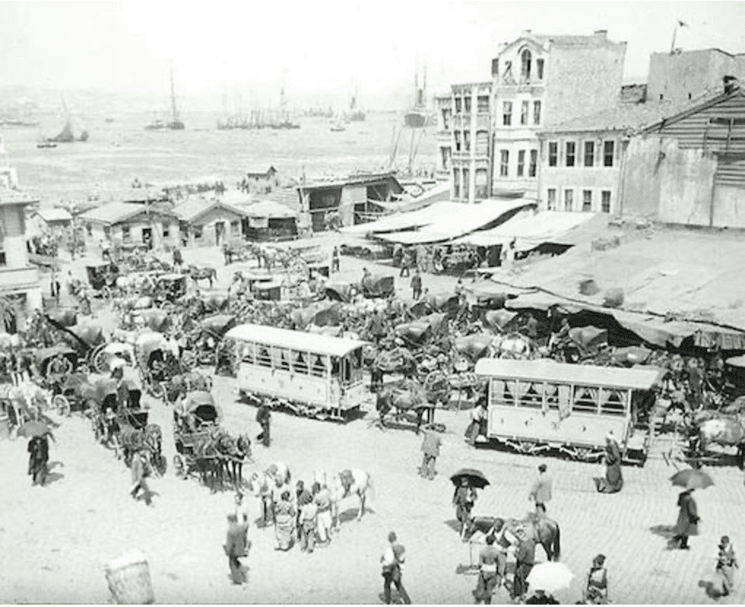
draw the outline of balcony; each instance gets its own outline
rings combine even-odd
[[[23,268],[0,268],[0,293],[6,293],[39,287],[39,272],[37,267],[25,267]]]

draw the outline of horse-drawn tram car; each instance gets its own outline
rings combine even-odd
[[[484,358],[477,362],[475,372],[487,380],[488,400],[487,437],[507,445],[522,453],[534,454],[553,449],[585,461],[597,461],[603,453],[607,433],[612,432],[621,447],[626,462],[644,465],[648,451],[650,436],[640,418],[640,413],[650,408],[654,400],[653,388],[662,372],[656,367],[619,368],[537,361],[526,361]]]
[[[258,325],[246,324],[232,328],[224,337],[235,342],[235,365],[239,392],[258,404],[263,402],[269,406],[286,408],[297,414],[324,420],[345,421],[351,412],[364,404],[372,404],[372,397],[363,378],[363,350],[367,342]]]

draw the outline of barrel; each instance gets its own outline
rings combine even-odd
[[[141,552],[134,550],[126,553],[116,559],[109,562],[106,567],[106,577],[110,590],[118,604],[153,604],[155,601],[147,558]]]

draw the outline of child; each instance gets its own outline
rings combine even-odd
[[[722,596],[727,596],[732,592],[734,584],[734,567],[739,568],[735,555],[734,549],[728,536],[722,536],[719,547],[716,569],[722,578]]]

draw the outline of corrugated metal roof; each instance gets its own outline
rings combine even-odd
[[[366,344],[367,342],[318,334],[311,334],[304,332],[278,328],[262,325],[244,324],[233,328],[226,333],[225,337],[241,341],[246,341],[320,354],[325,354],[333,356],[344,356],[353,350]]]
[[[662,372],[661,368],[653,367],[619,368],[590,365],[581,365],[553,362],[511,360],[491,358],[482,358],[476,362],[475,373],[484,376],[508,379],[521,379],[529,381],[545,381],[566,384],[575,384],[604,387],[648,390],[653,386]]]

